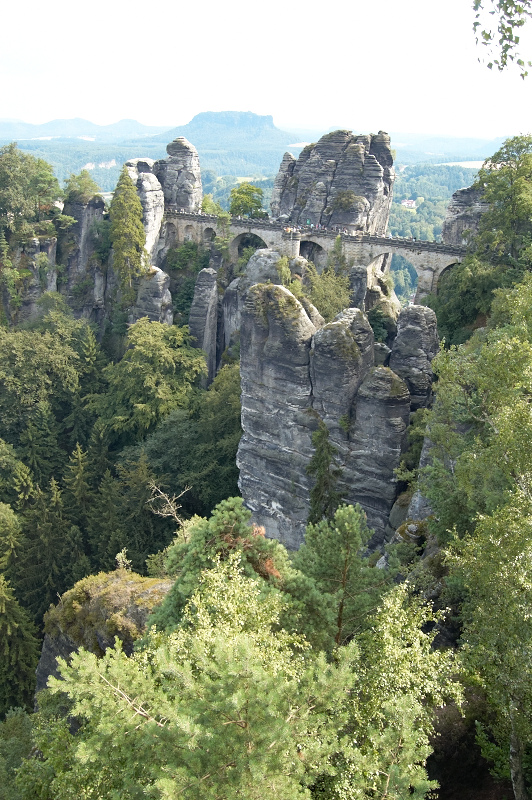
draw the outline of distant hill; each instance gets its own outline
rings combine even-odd
[[[288,149],[297,157],[302,149],[291,145],[307,141],[317,141],[321,133],[301,128],[287,132],[276,127],[271,115],[258,115],[251,112],[226,111],[222,112],[201,112],[185,125],[168,129],[163,126],[146,126],[134,120],[122,120],[111,125],[101,126],[82,119],[54,120],[41,125],[34,125],[16,120],[0,120],[0,146],[14,140],[18,142],[20,148],[50,162],[61,181],[85,167],[89,170],[104,192],[114,189],[123,161],[136,157],[165,158],[167,144],[179,136],[185,137],[198,149],[202,171],[213,170],[218,176],[271,176],[277,173],[283,155]],[[500,147],[503,139],[488,140],[413,134],[392,133],[392,147],[397,151],[397,165],[475,161],[482,161]]]
[[[16,120],[0,120],[0,140],[30,140],[50,137],[55,138],[72,138],[89,137],[97,141],[121,140],[153,135],[164,131],[164,126],[146,126],[134,120],[125,119],[113,124],[102,126],[80,118],[72,119],[57,119],[43,124],[37,125]]]
[[[274,125],[272,115],[260,115],[250,112],[227,111],[225,112],[203,112],[195,116],[188,124],[171,129],[162,134],[152,137],[151,141],[168,142],[182,135],[195,146],[199,153],[202,169],[212,169],[218,174],[236,175],[271,174],[276,173],[283,156],[289,145],[298,141],[294,134],[281,130]],[[297,157],[302,148],[290,148]]]

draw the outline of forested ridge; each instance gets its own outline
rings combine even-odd
[[[124,176],[100,235],[102,263],[112,249],[119,286],[113,323],[103,332],[74,316],[59,293],[43,293],[38,317],[21,325],[4,311],[0,340],[0,798],[244,798],[263,797],[332,799],[430,797],[442,783],[442,797],[474,797],[472,785],[487,780],[487,764],[501,782],[489,785],[495,796],[531,796],[531,490],[531,348],[532,138],[515,136],[486,163],[477,180],[488,206],[471,254],[446,274],[439,294],[427,301],[435,308],[445,340],[434,364],[438,378],[433,409],[413,415],[410,444],[399,473],[405,503],[418,487],[429,500],[434,514],[405,523],[384,557],[364,553],[370,534],[361,508],[343,505],[334,488],[334,454],[316,437],[314,511],[301,550],[292,554],[253,524],[237,493],[235,455],[240,434],[238,365],[232,353],[207,391],[200,386],[205,369],[203,353],[191,346],[187,327],[141,320],[125,325],[131,289],[145,269],[138,200]],[[62,191],[48,165],[9,147],[0,149],[0,267],[5,309],[15,311],[26,286],[21,246],[29,237],[65,236],[73,222],[54,204],[61,196],[86,197],[98,191],[87,173],[71,177]],[[34,673],[44,631],[66,631],[81,646],[33,706]],[[312,273],[307,291],[324,316],[331,319],[346,298],[346,267],[337,251],[322,275]],[[148,628],[134,625],[111,601],[127,589],[130,606],[165,584],[149,609]],[[206,254],[189,244],[168,257],[188,287]],[[425,435],[433,445],[428,466],[418,470],[419,449]],[[93,636],[103,617],[111,647],[101,648]],[[185,322],[190,297],[179,312]]]

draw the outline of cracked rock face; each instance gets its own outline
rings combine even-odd
[[[183,137],[179,137],[167,145],[168,158],[155,162],[153,170],[163,189],[165,203],[173,205],[188,212],[195,212],[200,210],[203,196],[199,158],[196,148]]]
[[[126,166],[129,174],[137,189],[143,212],[143,222],[146,238],[145,248],[148,253],[151,262],[154,258],[164,213],[164,193],[159,181],[153,172],[155,161],[148,158],[137,158],[126,162]]]
[[[439,340],[437,330],[437,320],[434,311],[427,307],[415,305],[404,308],[397,319],[397,335],[394,341],[389,362],[390,368],[406,382],[411,396],[412,411],[428,406],[432,397],[432,386],[433,374],[431,362],[439,350]]]
[[[458,246],[467,245],[478,232],[480,220],[483,213],[488,210],[488,204],[481,200],[482,191],[472,186],[467,188],[456,191],[452,196],[442,228],[442,242],[449,245]]]
[[[218,320],[220,303],[218,293],[216,271],[211,268],[204,268],[199,272],[195,287],[193,300],[190,312],[189,321],[190,334],[194,341],[195,345],[206,353],[208,374],[206,383],[210,384],[216,375],[217,358]]]
[[[168,274],[156,267],[152,267],[149,274],[140,279],[135,306],[131,310],[130,323],[134,322],[143,317],[147,317],[152,321],[165,323],[169,325],[173,324],[173,317],[172,298],[169,290],[170,278]]]
[[[308,477],[306,469],[314,452],[312,437],[320,418],[324,420],[337,453],[336,462],[343,472],[339,487],[346,502],[361,504],[368,516],[368,523],[375,531],[371,546],[378,547],[384,540],[388,516],[396,495],[394,470],[398,465],[405,442],[410,410],[410,395],[405,381],[385,366],[374,367],[374,345],[373,332],[363,312],[355,308],[345,309],[333,322],[318,328],[311,321],[302,305],[282,286],[259,284],[249,288],[242,311],[241,344],[242,414],[243,435],[237,457],[240,474],[240,486],[246,505],[252,510],[254,521],[265,527],[267,535],[280,540],[291,549],[299,547],[303,540],[313,480]]]
[[[381,131],[378,135],[356,136],[346,130],[338,130],[322,137],[317,144],[305,146],[297,160],[289,153],[285,154],[274,183],[271,203],[272,217],[281,217],[295,224],[307,224],[342,227],[352,231],[383,235],[386,230],[395,176],[389,135]]]

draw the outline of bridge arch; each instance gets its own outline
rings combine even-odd
[[[185,226],[184,235],[184,240],[187,241],[195,241],[196,237],[196,233],[195,228],[193,225],[189,224]]]
[[[235,260],[242,255],[245,248],[249,247],[253,247],[256,249],[262,249],[268,247],[267,243],[261,237],[254,233],[247,231],[236,236],[232,241],[230,245],[230,251],[231,257]]]
[[[202,237],[203,243],[207,244],[213,242],[216,236],[216,232],[214,228],[210,227],[205,227],[203,230]]]
[[[300,246],[300,255],[309,261],[312,261],[320,272],[324,269],[327,263],[327,250],[319,243],[310,239],[302,239]]]

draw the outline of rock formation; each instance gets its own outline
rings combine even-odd
[[[271,283],[253,284],[245,293],[241,316],[242,437],[237,457],[242,495],[256,523],[264,526],[268,536],[279,539],[290,548],[298,548],[303,539],[313,482],[306,471],[315,449],[311,439],[320,419],[326,424],[341,473],[339,488],[346,502],[359,503],[366,510],[370,527],[375,531],[371,547],[381,546],[389,532],[388,516],[396,498],[397,484],[394,474],[405,446],[410,410],[427,404],[430,399],[430,361],[438,345],[433,311],[415,306],[405,309],[399,317],[395,351],[398,373],[383,365],[375,366],[375,349],[373,332],[364,313],[358,308],[345,309],[328,325],[313,323],[302,305],[284,286]],[[416,321],[420,326],[416,337]]]
[[[296,224],[310,224],[330,227],[339,226],[344,229],[371,234],[385,235],[395,178],[389,135],[381,131],[376,135],[357,136],[346,130],[339,130],[322,137],[318,143],[305,147],[297,160],[289,153],[285,154],[275,180],[271,203],[272,216]]]
[[[219,297],[217,283],[217,275],[215,270],[211,268],[205,268],[200,271],[196,284],[189,319],[189,326],[193,345],[202,349],[206,352],[207,368],[208,372],[206,381],[209,385],[215,377],[219,355],[218,340]]]
[[[488,205],[482,201],[482,191],[474,186],[456,191],[452,196],[442,228],[442,242],[449,245],[460,246],[467,245],[478,231],[480,219],[483,213],[488,209]]]
[[[389,362],[390,368],[406,382],[411,396],[412,410],[414,411],[429,404],[432,396],[432,385],[433,375],[431,362],[439,350],[439,341],[436,316],[432,309],[422,306],[410,306],[403,309],[398,319],[397,334],[393,344]]]
[[[57,657],[67,660],[72,652],[83,647],[99,656],[114,645],[115,636],[119,638],[126,653],[132,654],[134,641],[144,633],[148,616],[155,606],[161,603],[173,584],[172,580],[144,577],[122,569],[90,576],[81,580],[62,596],[58,605],[51,607],[45,616],[45,635],[40,659],[36,672],[36,692],[45,688],[50,675],[57,676]]]
[[[165,203],[190,212],[200,211],[203,196],[202,191],[201,176],[198,152],[184,137],[179,137],[167,145],[168,158],[154,162],[153,171],[163,189]]]
[[[132,323],[143,317],[148,317],[151,321],[164,323],[169,325],[173,323],[172,297],[169,289],[170,281],[169,275],[157,267],[152,266],[148,274],[142,277],[139,282],[135,306],[131,310],[128,321]]]
[[[147,158],[143,159],[138,158],[125,162],[129,174],[137,189],[143,212],[143,223],[146,236],[145,248],[152,263],[155,256],[156,246],[158,242],[161,225],[164,215],[164,193],[159,181],[153,172],[155,161]]]

